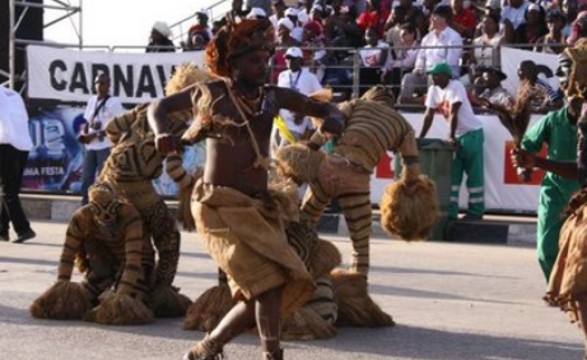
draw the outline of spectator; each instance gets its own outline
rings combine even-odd
[[[533,44],[541,37],[548,33],[545,23],[544,16],[544,10],[538,5],[533,3],[529,5],[524,18],[526,20],[515,30],[514,43],[519,44]]]
[[[359,78],[359,82],[361,87],[360,94],[361,95],[370,88],[378,84],[385,84],[387,75],[391,68],[393,59],[390,55],[389,45],[386,42],[382,41],[375,27],[369,27],[365,34],[366,46],[359,50],[359,54],[361,61],[361,65]]]
[[[165,22],[158,21],[154,23],[146,50],[147,53],[152,52],[175,52],[175,48],[173,42],[169,38],[172,34],[171,30]]]
[[[497,20],[497,27],[499,32],[502,37],[503,35],[503,29],[500,25],[501,13],[502,9],[501,8],[501,0],[487,0],[485,5],[485,9],[482,17],[485,18],[488,16],[490,16]],[[481,36],[483,32],[483,21],[481,21],[476,25],[475,34],[475,38]]]
[[[474,31],[476,23],[476,15],[470,8],[466,8],[463,6],[464,0],[451,0],[452,16],[452,21],[451,26],[464,38],[473,39]]]
[[[203,50],[211,39],[213,35],[211,29],[208,24],[209,19],[208,15],[205,10],[201,10],[196,13],[197,24],[192,26],[188,31],[188,37],[186,43],[182,46],[185,51],[199,50]]]
[[[279,74],[286,68],[285,49],[292,47],[298,47],[301,43],[290,35],[293,29],[294,31],[294,24],[289,17],[284,17],[278,21],[278,45],[281,49],[275,52],[273,59],[273,71],[272,78],[274,82],[277,81]]]
[[[482,21],[482,35],[474,39],[472,43],[473,47],[472,56],[470,60],[470,64],[475,64],[478,66],[500,66],[500,48],[505,40],[498,32],[499,18],[491,15],[486,15]]]
[[[285,17],[289,19],[293,24],[293,29],[290,30],[290,36],[297,41],[298,44],[302,41],[303,37],[303,29],[300,25],[300,23],[298,17],[298,10],[294,8],[289,8],[284,13]]]
[[[543,112],[560,108],[564,104],[560,94],[544,80],[538,77],[538,68],[534,62],[530,60],[524,60],[519,65],[518,70],[518,74],[520,82],[528,81],[535,90],[537,100],[532,102],[533,111],[538,112]]]
[[[104,72],[95,78],[94,83],[96,95],[91,96],[88,101],[84,116],[87,122],[84,128],[78,137],[78,140],[85,145],[85,155],[82,173],[82,205],[88,204],[88,189],[94,182],[96,174],[100,172],[104,163],[110,154],[111,142],[105,135],[106,124],[114,117],[122,113],[124,110],[118,98],[109,95],[110,79]]]
[[[477,95],[472,97],[473,105],[484,106],[490,109],[493,103],[506,108],[510,108],[514,102],[513,96],[501,85],[501,82],[507,79],[507,75],[498,68],[496,67],[480,67],[479,69],[481,76],[478,81],[475,88]]]
[[[395,51],[396,55],[394,60],[390,78],[395,98],[398,98],[401,81],[403,75],[412,71],[414,67],[419,50],[419,44],[416,38],[416,28],[411,24],[407,23],[400,26],[400,47]]]
[[[548,33],[537,40],[533,51],[549,53],[559,54],[564,50],[565,38],[562,31],[566,23],[565,15],[558,9],[552,9],[547,12],[546,19],[548,29]]]
[[[401,38],[400,36],[401,26],[406,23],[405,17],[406,13],[405,8],[396,5],[391,13],[385,25],[385,36],[386,42],[395,48],[396,47],[401,46]]]
[[[587,37],[587,11],[583,11],[578,14],[576,20],[572,23],[569,36],[567,39],[567,44],[572,47],[578,39]]]
[[[425,16],[421,9],[414,5],[414,0],[400,0],[397,2],[393,1],[393,4],[398,4],[393,7],[393,10],[387,20],[386,26],[386,30],[394,25],[388,23],[392,21],[399,25],[406,23],[412,24],[416,28],[418,39],[425,35],[428,31],[428,28]],[[399,12],[399,14],[393,15],[394,12]]]
[[[9,241],[9,226],[11,221],[17,237],[13,242],[20,243],[35,237],[35,233],[31,228],[27,217],[22,208],[19,196],[23,174],[27,163],[29,151],[34,147],[30,136],[27,111],[23,100],[19,93],[0,85],[0,241]]]
[[[474,220],[482,219],[484,212],[484,184],[483,151],[484,134],[481,121],[475,116],[464,87],[458,80],[452,80],[453,70],[447,63],[440,62],[427,72],[432,76],[434,85],[429,88],[426,98],[426,112],[424,116],[424,122],[420,137],[425,137],[432,123],[435,111],[440,111],[449,122],[450,133],[448,142],[452,145],[454,153],[451,168],[451,184],[450,203],[448,211],[449,219],[457,220],[459,205],[459,192],[463,177],[463,171],[467,176],[466,183],[469,195],[468,208],[465,219]]]
[[[501,19],[504,29],[504,34],[505,38],[508,43],[513,43],[515,40],[515,33],[519,26],[525,22],[525,18],[526,12],[530,3],[528,0],[509,0],[509,5],[504,7],[501,14]]]
[[[577,19],[578,13],[578,4],[577,0],[563,0],[561,5],[561,9],[567,20],[567,24],[563,29],[563,35],[566,37],[570,36],[571,32],[571,26],[573,22]]]
[[[380,37],[384,37],[385,28],[385,24],[389,16],[390,12],[390,8],[382,8],[381,4],[382,0],[367,0],[367,7],[359,16],[356,21],[357,25],[364,31],[371,27],[375,27]]]
[[[441,62],[447,63],[453,70],[453,77],[456,78],[460,76],[459,62],[462,54],[462,37],[453,29],[448,25],[451,19],[452,11],[450,7],[445,5],[436,7],[431,17],[431,30],[422,40],[421,45],[423,48],[419,51],[416,62],[414,72],[405,75],[402,81],[402,90],[400,96],[400,102],[405,103],[421,103],[421,99],[414,100],[413,95],[417,89],[425,89],[428,85],[429,80],[425,72]]]
[[[306,68],[303,67],[304,63],[303,54],[300,48],[294,47],[290,47],[285,54],[288,68],[280,73],[277,85],[280,87],[289,88],[307,96],[317,91],[323,89],[316,76]],[[309,118],[295,114],[286,110],[280,110],[280,117],[284,120],[289,132],[285,134],[280,131],[274,130],[272,150],[276,151],[278,147],[284,146],[299,140],[308,138],[312,128],[312,124]]]
[[[275,0],[272,5],[273,13],[269,18],[269,19],[272,23],[277,33],[278,25],[278,21],[284,17],[285,15],[286,6],[284,0]]]

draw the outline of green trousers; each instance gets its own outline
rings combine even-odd
[[[558,191],[555,187],[547,185],[543,185],[540,192],[538,212],[537,233],[537,253],[539,264],[548,283],[550,275],[558,254],[559,234],[564,221],[562,215],[568,199]]]
[[[464,172],[467,176],[466,184],[469,196],[468,205],[468,213],[475,216],[483,216],[485,208],[484,203],[484,172],[483,149],[484,136],[483,129],[478,129],[457,137],[459,149],[455,152],[451,166],[451,185],[450,202],[448,212],[449,218],[456,219],[458,214],[459,204],[459,191],[463,178]]]

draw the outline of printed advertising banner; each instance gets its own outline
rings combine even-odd
[[[45,110],[31,117],[29,126],[34,145],[29,157],[29,161],[24,174],[23,185],[26,189],[70,193],[78,193],[80,189],[81,173],[83,158],[83,151],[76,139],[76,135],[82,122],[83,108],[58,107]],[[519,182],[515,171],[511,164],[508,150],[511,145],[511,136],[494,115],[478,115],[484,126],[485,136],[484,152],[485,182],[485,199],[487,209],[512,211],[535,212],[537,208],[541,173],[535,173],[532,183]],[[395,177],[394,154],[390,152],[383,156],[372,176],[372,192],[371,199],[374,204],[378,204],[384,189]],[[205,160],[205,150],[202,143],[195,146],[187,147],[184,156],[184,166],[189,169],[193,169],[197,166],[202,166]],[[449,131],[447,120],[437,115],[428,134],[429,138],[446,139]],[[165,174],[154,182],[159,193],[169,196],[176,195],[176,184]],[[404,115],[414,127],[418,135],[421,128],[423,114],[405,113]],[[466,193],[463,186],[461,193],[461,206],[466,207]],[[535,116],[531,121],[535,121],[541,116]]]
[[[29,155],[29,160],[24,172],[22,185],[24,189],[66,193],[79,193],[81,189],[81,177],[84,155],[82,147],[76,139],[77,134],[83,121],[83,108],[66,107],[55,107],[57,108],[43,110],[30,118],[29,128],[33,142],[33,148]],[[184,168],[192,171],[197,166],[203,164],[204,160],[204,143],[185,148],[183,159]],[[176,185],[165,172],[162,176],[154,182],[158,192],[167,196],[174,196],[177,191]]]
[[[111,94],[120,98],[123,103],[140,103],[164,96],[163,90],[165,83],[172,73],[174,67],[182,63],[191,62],[199,65],[203,64],[203,52],[163,53],[147,53],[149,54],[80,51],[50,47],[29,45],[27,49],[28,73],[28,97],[35,99],[56,99],[67,102],[86,102],[94,90],[92,84],[93,80],[97,74],[104,72],[111,77]]]

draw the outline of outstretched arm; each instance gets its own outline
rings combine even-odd
[[[190,109],[192,106],[192,96],[195,85],[174,94],[152,102],[147,111],[148,121],[156,137],[155,143],[158,151],[164,154],[171,152],[180,150],[181,146],[179,139],[174,138],[170,133],[170,129],[168,115],[175,111]]]

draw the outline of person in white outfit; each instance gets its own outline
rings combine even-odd
[[[422,39],[421,44],[422,48],[419,52],[416,61],[414,71],[405,75],[402,82],[402,87],[400,98],[400,103],[414,103],[413,96],[418,88],[422,93],[431,83],[429,79],[426,75],[426,71],[430,70],[437,64],[443,62],[449,65],[452,70],[452,78],[458,78],[460,75],[459,63],[462,57],[463,43],[462,37],[453,29],[449,26],[452,16],[452,9],[448,6],[441,5],[436,7],[431,16],[431,24],[432,30]],[[418,102],[422,103],[421,98]]]
[[[317,91],[323,89],[315,74],[309,71],[309,69],[302,67],[304,62],[302,49],[295,47],[291,47],[286,51],[285,58],[286,56],[287,69],[281,72],[278,77],[277,87],[291,88],[302,94],[307,96]],[[312,128],[312,124],[309,118],[297,115],[286,110],[281,110],[279,114],[287,126],[287,133],[285,134],[277,127],[274,128],[274,135],[272,138],[272,150],[276,150],[278,147],[286,145],[303,138]]]
[[[110,80],[107,74],[103,73],[97,76],[94,81],[95,90],[97,94],[90,97],[84,115],[87,122],[78,137],[78,140],[85,145],[85,155],[82,176],[82,205],[88,204],[88,189],[95,179],[96,173],[100,171],[104,162],[110,154],[111,142],[105,135],[105,131],[107,122],[124,111],[119,98],[109,96]]]
[[[18,236],[14,241],[19,243],[37,236],[31,228],[27,217],[22,208],[19,196],[22,178],[28,159],[29,152],[33,147],[28,125],[29,119],[24,102],[19,93],[11,89],[0,86],[0,207],[0,241],[9,241],[9,225],[12,224]]]

